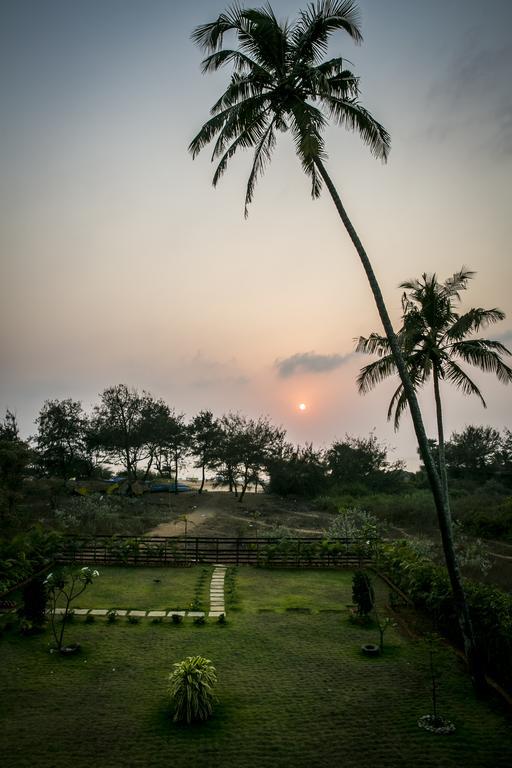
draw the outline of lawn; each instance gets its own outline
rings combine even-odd
[[[82,642],[82,654],[67,659],[48,652],[49,633],[25,639],[9,632],[1,642],[0,686],[2,691],[0,741],[3,768],[89,768],[94,764],[103,768],[174,767],[309,768],[331,766],[349,768],[509,768],[512,762],[512,735],[509,722],[499,705],[477,701],[453,653],[444,647],[438,650],[443,713],[454,721],[458,729],[452,736],[434,736],[417,728],[417,719],[430,710],[425,643],[412,641],[389,629],[387,653],[380,659],[368,659],[359,653],[360,644],[375,641],[375,630],[352,625],[345,613],[314,612],[310,614],[287,612],[287,591],[294,584],[294,601],[301,597],[315,600],[305,607],[344,605],[348,602],[350,574],[331,571],[273,572],[239,569],[235,580],[240,610],[229,613],[226,627],[211,621],[201,628],[186,619],[182,625],[153,624],[147,619],[133,626],[123,620],[112,626],[100,619],[89,625],[79,618],[67,628],[67,640]],[[174,661],[195,653],[211,658],[218,670],[218,701],[211,722],[187,728],[171,724],[166,697],[166,679]],[[271,599],[275,613],[257,613],[260,607]],[[329,597],[319,603],[322,582]],[[263,594],[264,583],[272,586]]]
[[[196,595],[196,589],[202,601],[207,605],[210,578],[213,570],[212,566],[197,566],[186,568],[116,567],[98,565],[99,575],[71,607],[78,608],[105,608],[151,610],[185,610],[189,609]]]

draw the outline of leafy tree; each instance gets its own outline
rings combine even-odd
[[[486,479],[495,473],[499,465],[502,442],[500,433],[495,429],[489,426],[473,426],[469,425],[460,433],[453,432],[446,446],[446,463],[450,473],[456,476],[463,476],[475,478]]]
[[[81,402],[70,399],[62,400],[46,400],[36,420],[38,427],[36,442],[39,465],[46,476],[53,476],[65,479],[82,474],[91,475],[92,462],[87,443],[88,421],[84,413]]]
[[[285,444],[281,454],[271,458],[268,469],[269,475],[269,492],[285,496],[294,495],[310,498],[317,496],[325,487],[326,475],[326,469],[323,452],[315,450],[311,444],[295,447],[290,444]]]
[[[201,469],[201,484],[198,493],[202,493],[205,481],[205,469],[215,464],[216,451],[221,440],[221,427],[218,419],[215,419],[212,412],[203,410],[192,419],[189,426],[191,442],[191,449],[196,458],[196,462],[194,466]]]
[[[180,466],[182,466],[190,448],[191,437],[189,428],[185,422],[183,414],[172,414],[169,423],[169,429],[165,441],[165,445],[170,461],[174,468],[174,491],[178,494],[178,474]]]
[[[91,444],[101,452],[108,463],[122,466],[126,474],[130,488],[137,479],[137,472],[141,467],[145,467],[145,477],[149,472],[164,430],[168,426],[166,421],[170,416],[168,406],[161,400],[155,400],[151,394],[145,391],[141,393],[122,384],[104,390],[100,397],[102,402],[95,407],[91,424]]]
[[[295,23],[279,23],[270,5],[257,9],[242,9],[238,4],[221,14],[215,21],[196,27],[192,37],[208,55],[203,62],[203,73],[214,72],[228,63],[234,70],[226,90],[211,109],[212,115],[189,145],[193,157],[215,139],[212,159],[219,161],[212,181],[215,186],[238,149],[254,148],[254,158],[246,189],[245,212],[252,199],[256,181],[270,160],[279,132],[291,132],[302,167],[311,180],[313,197],[319,197],[324,182],[357,253],[367,277],[409,404],[415,431],[435,501],[448,569],[467,658],[476,684],[482,681],[469,613],[451,536],[451,519],[442,481],[431,456],[416,394],[369,258],[325,166],[325,144],[322,134],[330,116],[337,124],[358,132],[375,156],[386,160],[390,147],[390,137],[386,131],[359,102],[359,79],[346,66],[347,61],[340,57],[322,61],[331,33],[342,29],[357,43],[362,41],[357,4],[351,0],[320,0],[301,11]],[[233,32],[238,40],[238,49],[222,48],[225,34]]]
[[[19,439],[19,431],[16,416],[11,411],[7,410],[3,422],[0,422],[0,518],[4,519],[6,507],[10,517],[14,516],[16,504],[22,497],[22,485],[27,469],[32,458],[32,453],[27,443]]]

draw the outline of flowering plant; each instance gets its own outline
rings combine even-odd
[[[64,630],[71,611],[71,603],[84,592],[87,587],[100,573],[96,570],[86,566],[80,569],[72,568],[64,568],[48,574],[44,583],[47,589],[50,606],[50,623],[57,650],[61,652],[63,645]],[[55,620],[58,602],[64,602],[64,611],[61,626],[57,628]]]

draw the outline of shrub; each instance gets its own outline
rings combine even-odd
[[[352,582],[352,600],[357,608],[357,612],[359,616],[366,616],[371,612],[374,602],[374,591],[369,576],[362,571],[355,571]]]
[[[183,616],[179,614],[175,613],[174,612],[171,616],[171,620],[173,624],[178,625],[182,623],[183,621]]]
[[[110,625],[111,624],[115,623],[117,619],[117,611],[114,609],[110,609],[107,613],[107,621]]]
[[[209,659],[198,656],[190,656],[174,664],[174,670],[169,676],[169,691],[174,722],[185,722],[189,724],[194,721],[202,721],[208,719],[212,713],[214,698],[213,690],[217,680],[216,671]]]
[[[34,625],[39,626],[43,624],[45,620],[45,613],[47,598],[46,588],[41,578],[35,578],[24,586],[22,595],[23,599],[23,605],[20,611],[20,616],[30,622]]]
[[[139,624],[140,620],[139,617],[129,615],[128,618],[128,623],[133,624]]]
[[[225,625],[227,622],[226,617],[224,613],[221,613],[218,617],[217,622],[218,620],[218,624]]]
[[[416,553],[405,540],[381,546],[381,568],[388,574],[392,581],[408,595],[418,607],[427,609],[433,617],[438,631],[460,646],[461,641],[449,579],[445,567],[435,564],[427,558]],[[511,692],[512,688],[512,596],[496,588],[465,579],[464,584],[474,631],[481,650],[486,671]]]
[[[194,617],[193,622],[195,625],[199,626],[203,626],[206,622],[205,617],[203,616],[196,616],[198,617]]]

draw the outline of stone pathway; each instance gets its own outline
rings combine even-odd
[[[209,617],[218,617],[222,614],[225,614],[224,601],[224,582],[226,570],[226,566],[222,565],[216,564],[213,572],[210,589],[210,608]]]
[[[214,617],[218,618],[221,614],[225,614],[224,599],[224,583],[226,570],[227,566],[215,564],[210,587],[210,604],[209,617]],[[193,618],[206,616],[204,611],[192,611],[134,610],[115,609],[116,617],[123,617],[130,616],[140,618],[146,617],[158,619],[171,618],[174,614],[183,617],[187,616]],[[73,610],[74,615],[79,616],[89,616],[105,617],[108,613],[108,609],[90,609],[78,608]],[[61,608],[56,608],[55,615],[63,615],[65,611]]]

